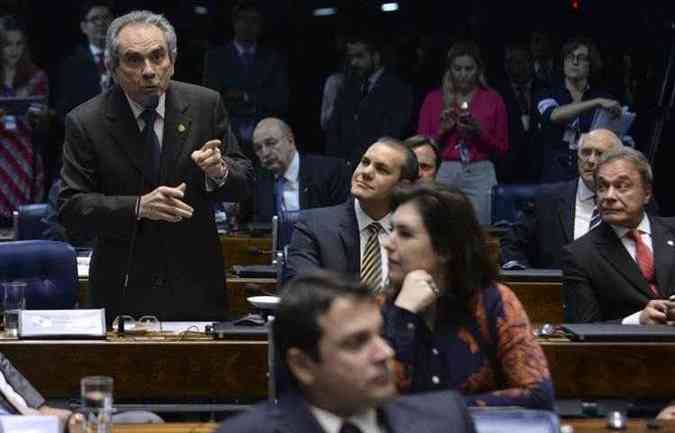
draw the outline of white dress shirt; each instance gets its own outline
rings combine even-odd
[[[387,214],[379,220],[374,220],[369,216],[365,212],[361,207],[359,201],[355,198],[354,206],[360,237],[360,259],[359,264],[362,261],[369,235],[369,231],[366,229],[372,222],[379,222],[383,229],[379,232],[378,239],[380,243],[381,259],[381,268],[382,272],[381,281],[384,287],[388,278],[388,256],[384,244],[385,241],[391,233],[391,213]]]
[[[299,166],[300,162],[299,153],[296,151],[286,171],[283,176],[285,179],[283,186],[283,196],[284,210],[289,211],[295,211],[300,210],[299,195]]]
[[[155,110],[158,115],[155,117],[154,131],[157,137],[161,150],[163,141],[164,122],[165,116],[165,107],[166,95],[164,92],[159,98],[157,106]],[[143,132],[145,125],[145,121],[140,117],[146,107],[144,107],[134,101],[125,94],[130,105],[131,109],[140,131]]]
[[[588,188],[581,178],[579,178],[575,203],[574,230],[574,238],[575,240],[584,235],[588,232],[594,207],[596,206],[595,201],[595,193]]]
[[[344,422],[349,422],[355,425],[364,433],[387,433],[378,423],[376,410],[372,408],[361,414],[355,415],[346,419],[337,416],[329,412],[314,406],[310,405],[310,409],[320,425],[326,433],[339,433],[340,430]]]

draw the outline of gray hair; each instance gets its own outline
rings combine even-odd
[[[119,32],[126,26],[132,24],[144,24],[158,27],[164,34],[171,59],[175,60],[177,53],[177,37],[174,28],[163,15],[154,13],[146,10],[136,10],[128,13],[113,20],[108,29],[106,36],[106,45],[104,54],[106,69],[111,72],[120,64],[119,45]]]
[[[602,166],[617,160],[623,160],[631,162],[640,175],[644,186],[651,186],[653,182],[653,173],[649,162],[642,152],[626,146],[619,146],[603,154],[599,159],[595,168],[594,176],[597,185],[597,176],[599,171]]]

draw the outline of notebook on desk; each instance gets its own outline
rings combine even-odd
[[[675,341],[675,327],[666,325],[636,325],[604,324],[563,324],[562,329],[572,341],[591,342],[664,342]]]

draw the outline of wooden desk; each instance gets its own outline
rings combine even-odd
[[[254,237],[244,234],[236,234],[234,235],[221,235],[220,238],[224,259],[225,270],[234,265],[272,264],[272,241],[271,237]]]
[[[500,271],[499,280],[511,288],[523,305],[532,323],[560,323],[564,322],[562,287],[562,275],[560,271],[546,270],[527,270],[523,271]]]
[[[675,343],[577,343],[561,339],[539,341],[546,355],[555,386],[556,399],[572,398],[597,399],[608,398],[647,399],[671,399],[675,394],[674,370],[672,363],[675,358]]]
[[[263,338],[252,336],[242,336],[238,339],[215,341],[205,339],[192,341],[168,341],[132,339],[105,341],[88,340],[42,341],[22,341],[0,340],[0,350],[47,399],[59,399],[78,398],[80,391],[79,378],[91,375],[106,375],[114,378],[114,395],[117,402],[224,402],[251,403],[267,397],[267,344]]]
[[[616,433],[618,430],[612,430],[607,427],[607,423],[605,419],[573,419],[569,420],[563,419],[561,425],[567,424],[573,427],[575,433]],[[627,422],[627,428],[621,431],[625,433],[650,433],[656,431],[660,433],[675,433],[675,421],[658,421],[659,428],[655,430],[647,427],[647,420],[641,419],[632,419]]]
[[[245,299],[251,296],[268,295],[276,293],[277,289],[277,284],[276,279],[268,278],[244,278],[228,276],[226,284],[227,288],[228,304],[230,313],[234,316],[243,315],[251,312],[252,307]]]
[[[114,424],[112,429],[113,433],[213,433],[218,428],[219,424],[215,423],[165,423],[161,424]]]

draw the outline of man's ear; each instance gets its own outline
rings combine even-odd
[[[646,185],[644,186],[645,194],[644,201],[643,205],[644,205],[648,204],[652,197],[652,189],[651,185]]]
[[[287,350],[286,361],[287,365],[291,373],[301,385],[308,386],[314,383],[315,379],[315,371],[317,362],[314,360],[303,351],[294,347]]]

